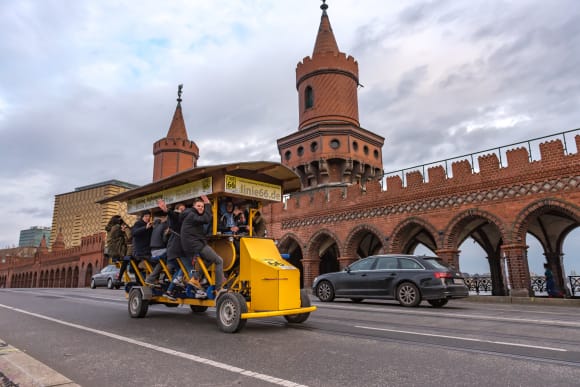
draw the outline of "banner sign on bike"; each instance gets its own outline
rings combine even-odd
[[[157,207],[157,199],[163,199],[168,204],[176,203],[181,201],[185,201],[203,195],[208,195],[212,193],[212,177],[207,177],[202,179],[158,192],[134,199],[127,200],[127,208],[129,213],[134,213],[150,209]]]
[[[279,185],[271,184],[239,177],[230,175],[225,175],[225,192],[247,196],[259,199],[263,199],[271,201],[282,201],[282,187]]]

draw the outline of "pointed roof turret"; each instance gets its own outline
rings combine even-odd
[[[61,251],[65,249],[65,245],[64,238],[62,231],[62,228],[59,228],[55,241],[53,242],[52,249],[53,252],[57,251]]]
[[[153,148],[154,161],[153,176],[153,182],[182,171],[196,167],[199,156],[199,150],[195,142],[188,139],[187,133],[181,107],[181,97],[183,85],[179,84],[178,89],[177,105],[167,136],[154,143]]]
[[[321,5],[322,13],[321,20],[313,52],[313,57],[319,54],[329,53],[334,54],[338,54],[339,50],[326,10],[328,6],[325,2],[325,0],[323,0],[323,4]]]
[[[181,97],[183,85],[181,83],[178,87],[178,93],[177,104],[175,112],[166,138],[177,139],[188,139],[187,132],[182,114],[181,103],[182,100]]]
[[[39,246],[38,251],[40,253],[47,253],[48,251],[48,249],[45,235],[43,235]]]

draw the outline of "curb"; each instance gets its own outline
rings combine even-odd
[[[541,297],[523,297],[501,296],[486,296],[471,295],[468,297],[460,300],[463,301],[485,303],[512,304],[546,305],[557,306],[570,306],[568,307],[580,306],[580,299],[553,298]]]
[[[26,386],[43,387],[57,386],[72,387],[81,387],[69,379],[28,355],[0,339],[0,386],[7,387],[22,387]]]

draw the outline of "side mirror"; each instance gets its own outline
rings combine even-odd
[[[343,270],[346,271],[348,273],[350,273],[351,270],[349,266],[348,266]]]

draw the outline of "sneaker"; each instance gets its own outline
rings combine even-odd
[[[190,285],[191,285],[196,288],[199,289],[201,288],[201,285],[199,281],[193,277],[188,281],[189,286]]]
[[[207,293],[201,290],[197,290],[194,295],[196,299],[203,299],[207,298]]]
[[[175,284],[177,286],[184,288],[185,286],[184,282],[183,284],[183,278],[181,277],[179,277],[172,280],[173,284]]]
[[[172,301],[176,301],[177,299],[172,292],[167,292],[162,295]]]
[[[156,280],[145,279],[145,281],[144,282],[146,286],[154,287],[158,286],[158,284]]]
[[[205,277],[200,281],[200,285],[207,285],[208,283],[207,279]]]

